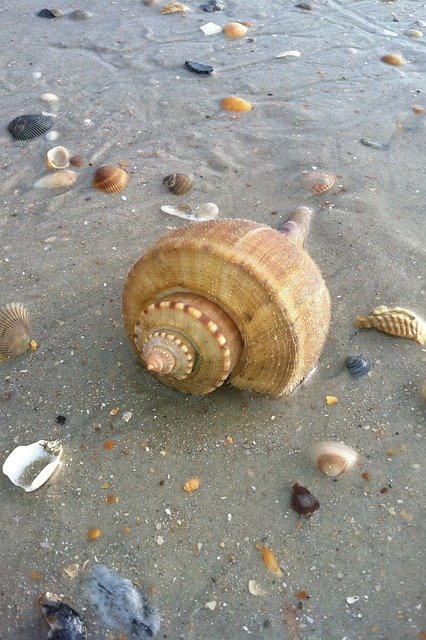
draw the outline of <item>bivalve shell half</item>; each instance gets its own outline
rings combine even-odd
[[[126,187],[128,180],[128,175],[126,171],[119,167],[105,165],[98,168],[93,177],[92,183],[95,188],[108,194],[112,194],[120,192]]]
[[[75,183],[76,179],[76,174],[74,171],[65,169],[42,177],[34,184],[34,188],[40,189],[49,188],[66,188],[70,187]]]
[[[46,157],[45,163],[48,169],[64,169],[69,166],[69,152],[65,147],[61,146],[55,146],[47,152]]]
[[[52,121],[51,117],[40,114],[28,114],[19,116],[10,122],[8,126],[9,131],[15,139],[22,140],[26,140],[33,139],[47,132],[52,125]]]
[[[234,39],[238,39],[244,37],[247,33],[248,30],[247,27],[240,23],[234,22],[230,22],[223,27],[223,31],[228,38]]]
[[[167,176],[163,179],[163,182],[170,192],[176,195],[181,195],[187,192],[192,186],[193,182],[191,177],[187,175],[178,173],[174,173]]]
[[[29,330],[30,322],[28,310],[20,303],[8,303],[0,309],[0,363],[24,353],[29,348]]]
[[[247,101],[242,98],[235,96],[229,96],[221,100],[221,108],[228,111],[233,112],[246,112],[251,111],[253,107],[251,103]]]
[[[335,477],[345,472],[349,471],[358,463],[359,457],[357,451],[348,445],[342,443],[331,441],[324,441],[313,444],[309,449],[310,456],[316,467],[326,475],[331,477]]]
[[[304,186],[308,188],[316,194],[320,194],[328,190],[335,184],[337,177],[333,174],[321,171],[311,171],[304,174],[302,180]]]
[[[357,355],[355,356],[348,356],[346,360],[346,366],[350,375],[354,378],[358,378],[363,376],[367,374],[371,369],[371,363],[368,358],[361,355]]]
[[[405,58],[402,55],[398,53],[390,53],[382,56],[381,60],[386,63],[393,66],[401,66],[405,64],[406,62]]]
[[[63,451],[63,447],[59,443],[59,441],[51,441],[42,440],[25,446],[19,446],[12,451],[3,464],[3,473],[8,476],[12,483],[22,488],[28,493],[37,489],[41,486],[49,479],[60,464]]]

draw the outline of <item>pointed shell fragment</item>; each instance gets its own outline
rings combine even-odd
[[[398,53],[390,53],[382,56],[381,60],[386,63],[393,66],[401,66],[405,64],[406,62],[405,58],[402,55]]]
[[[25,446],[19,446],[14,449],[4,462],[3,467],[3,473],[8,476],[12,483],[22,488],[27,492],[31,492],[37,489],[45,483],[53,474],[60,464],[63,451],[63,448],[59,441],[51,441],[42,440]]]
[[[335,183],[337,179],[335,175],[327,172],[319,171],[312,171],[304,173],[302,180],[304,186],[308,188],[316,194],[320,194],[330,189]]]
[[[235,96],[229,96],[221,100],[221,108],[228,111],[233,112],[246,112],[252,110],[253,107],[251,103],[247,101],[242,98]]]
[[[309,449],[309,454],[315,465],[319,469],[327,476],[334,477],[349,471],[358,463],[359,457],[357,451],[348,445],[342,443],[331,441],[326,441],[313,444]]]
[[[45,163],[48,169],[64,169],[69,166],[69,155],[68,151],[65,147],[61,146],[55,146],[48,151],[46,155]]]
[[[180,2],[171,2],[166,5],[160,9],[160,13],[163,14],[167,14],[180,12],[184,13],[189,12],[191,11],[190,7]]]
[[[234,39],[238,39],[244,37],[247,33],[248,30],[247,27],[240,23],[234,22],[230,22],[223,27],[223,31],[225,35],[229,38]]]
[[[409,310],[397,307],[391,308],[382,305],[372,310],[371,315],[365,316],[357,316],[354,322],[357,327],[367,329],[373,328],[397,337],[405,337],[417,341],[422,345],[426,345],[426,323],[420,316]]]
[[[9,123],[8,128],[9,131],[15,139],[22,140],[26,140],[33,139],[47,132],[52,125],[52,121],[51,117],[40,114],[26,114],[17,117]]]
[[[187,192],[192,186],[193,181],[191,177],[187,175],[179,173],[175,173],[167,176],[163,179],[163,182],[170,192],[176,195],[181,195]]]
[[[110,166],[106,165],[100,167],[95,171],[92,182],[93,186],[100,191],[111,194],[121,192],[126,187],[128,180],[128,175],[126,171],[120,167]]]
[[[24,353],[29,348],[29,314],[26,308],[20,303],[8,303],[0,309],[0,363]]]
[[[259,542],[260,543],[256,543],[255,547],[262,555],[263,562],[264,564],[270,572],[276,575],[281,576],[284,574],[276,558],[274,551],[270,548],[266,546]]]
[[[66,188],[70,187],[75,183],[76,179],[76,175],[74,171],[65,169],[48,175],[41,178],[34,184],[34,188],[40,189],[49,188]]]

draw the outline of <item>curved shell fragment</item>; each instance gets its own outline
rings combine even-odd
[[[397,337],[405,337],[417,341],[422,345],[426,345],[426,322],[417,314],[409,310],[399,307],[391,308],[381,305],[372,310],[371,315],[356,317],[354,323],[358,328],[368,329],[373,328]]]
[[[216,204],[212,203],[206,203],[197,207],[193,210],[181,205],[177,206],[167,205],[162,205],[161,210],[165,213],[195,222],[212,220],[216,219],[219,213],[219,210]]]
[[[4,462],[3,467],[3,473],[8,476],[12,483],[28,492],[32,492],[42,486],[52,475],[61,463],[63,448],[59,441],[51,441],[42,440],[25,446],[19,446],[14,449]]]

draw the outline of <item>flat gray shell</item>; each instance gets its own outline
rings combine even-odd
[[[9,131],[15,139],[22,140],[26,140],[33,139],[47,132],[52,124],[52,120],[49,116],[45,116],[41,114],[25,114],[17,117],[9,123],[8,128]]]
[[[355,356],[349,356],[346,360],[346,366],[349,372],[352,377],[357,378],[361,377],[367,374],[371,369],[371,362],[365,357],[361,355]]]

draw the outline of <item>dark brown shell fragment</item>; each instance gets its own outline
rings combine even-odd
[[[319,509],[320,503],[307,488],[295,482],[292,489],[293,489],[290,506],[300,515],[309,516]]]

